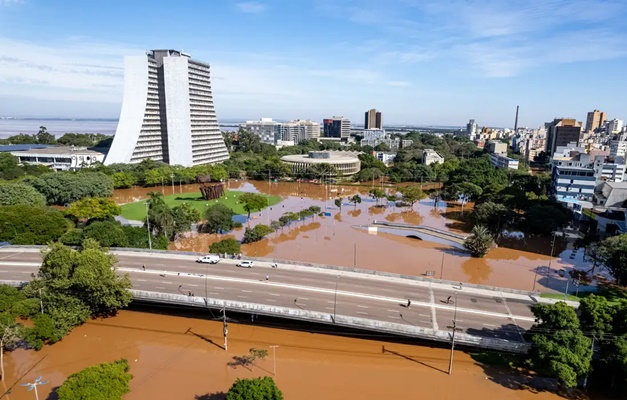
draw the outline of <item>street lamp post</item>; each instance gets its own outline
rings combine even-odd
[[[147,202],[145,203],[146,207],[146,219],[147,227],[148,239],[149,247],[152,251],[151,235],[151,232],[149,220],[149,203]]]
[[[33,383],[24,383],[20,385],[23,386],[27,387],[27,391],[31,391],[34,390],[36,400],[39,400],[37,388],[37,386],[42,385],[48,383],[48,381],[46,380],[41,381],[42,377],[38,376]]]
[[[354,242],[354,268],[356,268],[356,263],[357,249],[356,242]]]
[[[448,374],[450,375],[452,374],[453,360],[454,348],[455,344],[456,326],[457,303],[457,291],[453,294],[455,294],[455,308],[453,322],[453,330],[452,337],[451,350],[449,363]]]
[[[271,345],[268,347],[272,348],[273,352],[273,375],[276,376],[276,348],[280,346],[278,345]]]
[[[553,236],[552,241],[550,256],[548,267],[547,278],[547,287],[549,287],[551,272],[551,266],[554,250],[556,236],[556,232],[553,232]]]
[[[224,344],[224,348],[226,352],[228,349],[227,337],[228,333],[228,328],[226,320],[226,304],[223,309],[223,326]]]
[[[336,316],[337,298],[337,293],[338,283],[340,276],[338,275],[336,279],[335,285],[334,300],[334,311],[333,322],[334,324],[336,320]]]
[[[174,184],[174,175],[173,173],[171,174],[172,188],[173,194],[175,193]]]

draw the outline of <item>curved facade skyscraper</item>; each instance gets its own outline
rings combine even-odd
[[[189,166],[221,162],[227,160],[229,155],[218,125],[213,100],[210,77],[210,65],[193,60],[189,55],[175,50],[153,50],[147,52],[145,56],[130,56],[125,58],[125,78],[123,103],[117,129],[110,149],[105,160],[106,165],[117,163],[138,163],[147,159],[162,161],[171,165]]]

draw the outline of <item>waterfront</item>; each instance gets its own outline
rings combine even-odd
[[[283,228],[262,241],[242,246],[244,255],[359,268],[423,276],[430,270],[435,278],[528,290],[532,290],[537,278],[536,291],[564,291],[565,281],[554,272],[547,279],[547,268],[550,250],[550,240],[542,238],[519,242],[511,240],[509,245],[517,248],[496,247],[484,258],[471,258],[467,254],[441,244],[385,233],[371,234],[355,226],[366,225],[376,220],[424,225],[453,232],[467,232],[469,228],[461,219],[462,211],[460,205],[441,202],[435,208],[432,200],[426,199],[414,205],[413,210],[391,206],[384,208],[375,206],[375,202],[368,195],[369,186],[328,186],[295,182],[229,181],[226,189],[260,192],[280,196],[283,200],[276,206],[252,214],[251,225],[277,219],[287,211],[296,212],[311,205],[318,205],[332,216],[310,218]],[[226,237],[242,238],[243,228],[224,235],[188,233],[170,245],[171,250],[207,252],[210,244]],[[121,204],[146,198],[150,191],[163,190],[165,194],[198,191],[198,185],[167,186],[117,190],[113,198]],[[583,251],[574,252],[558,240],[551,267],[557,270],[583,264]],[[345,199],[358,192],[364,201],[354,206]],[[343,197],[344,203],[341,210],[332,203],[336,197]],[[464,214],[471,212],[471,205],[465,205]]]
[[[19,385],[40,375],[51,382],[39,387],[40,398],[45,399],[51,389],[61,384],[67,376],[88,366],[121,358],[128,359],[133,376],[130,393],[124,397],[128,400],[153,399],[221,399],[236,377],[272,376],[274,372],[274,358],[271,346],[276,345],[276,381],[288,400],[310,400],[313,393],[328,400],[352,398],[378,400],[390,398],[467,399],[494,398],[501,400],[551,400],[561,398],[549,392],[533,391],[522,387],[531,381],[527,378],[511,375],[496,368],[479,366],[467,353],[456,351],[452,377],[447,374],[449,350],[371,340],[367,334],[358,339],[307,332],[292,331],[231,323],[229,329],[228,352],[221,348],[223,342],[221,322],[122,310],[115,318],[91,320],[75,330],[62,341],[39,352],[21,349],[8,353],[5,357],[7,375],[5,385],[12,388],[9,400],[30,400],[34,396]],[[241,367],[233,368],[226,365],[233,357],[246,354],[251,347],[269,350],[269,357],[251,370]],[[547,382],[535,382],[543,386]]]

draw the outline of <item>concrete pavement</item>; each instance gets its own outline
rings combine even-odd
[[[402,324],[440,331],[450,331],[457,305],[457,327],[467,334],[521,341],[521,332],[532,326],[534,320],[529,307],[536,302],[528,295],[464,287],[457,284],[444,284],[347,272],[279,264],[275,270],[267,262],[255,262],[253,269],[235,268],[237,261],[224,259],[214,265],[195,263],[196,256],[167,253],[140,253],[121,251],[117,252],[119,272],[128,273],[136,290],[187,295],[190,291],[199,297],[268,305]],[[0,249],[0,280],[29,280],[32,273],[36,272],[41,262],[41,257],[38,249],[8,247]],[[408,298],[412,302],[410,308],[406,307]],[[450,295],[452,303],[445,302]],[[146,271],[141,268],[145,263]]]

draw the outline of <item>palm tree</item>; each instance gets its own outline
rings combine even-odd
[[[356,194],[350,198],[349,201],[352,203],[354,203],[356,209],[357,204],[362,202],[362,201],[361,197],[357,194]]]
[[[491,233],[488,228],[482,225],[475,225],[472,230],[472,235],[467,238],[464,242],[464,247],[469,250],[472,256],[480,258],[485,256],[489,250],[494,244],[494,239]]]

